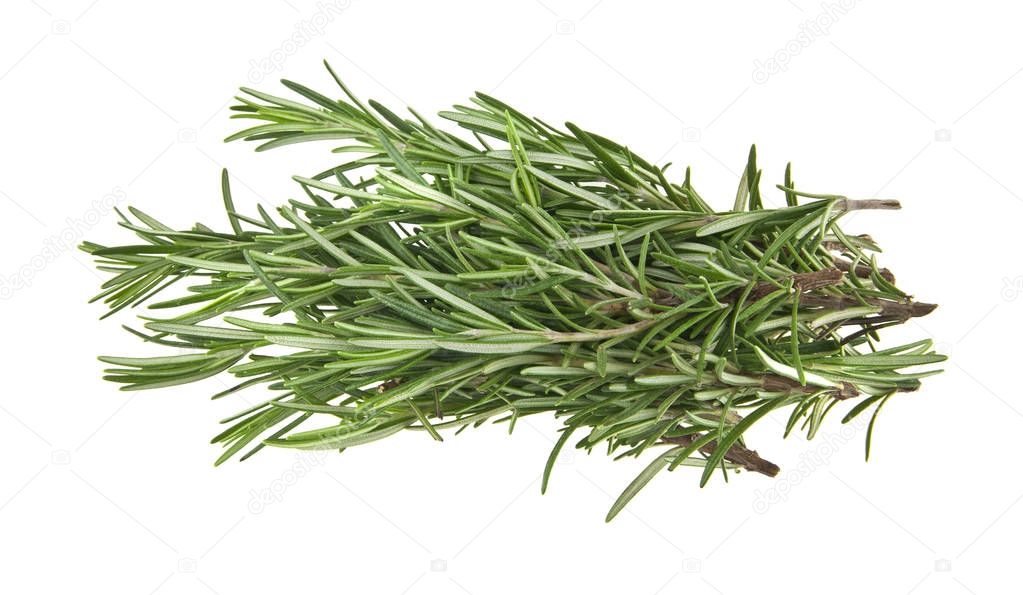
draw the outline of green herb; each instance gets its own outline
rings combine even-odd
[[[695,191],[688,170],[682,182],[623,145],[569,123],[562,131],[481,93],[441,115],[464,134],[449,133],[415,113],[405,119],[372,100],[366,106],[341,85],[344,97],[336,100],[286,80],[299,102],[243,88],[233,117],[257,123],[227,139],[256,141],[260,151],[306,141],[331,140],[341,158],[336,168],[295,179],[306,195],[270,213],[245,214],[235,211],[226,171],[221,185],[230,231],[217,232],[202,224],[180,232],[133,208],[120,217],[142,242],[114,247],[82,244],[112,276],[98,296],[114,311],[147,303],[152,311],[173,310],[166,318],[147,317],[133,335],[187,354],[148,358],[106,358],[107,378],[132,391],[181,384],[228,372],[240,381],[215,399],[261,384],[274,396],[224,422],[229,426],[213,440],[227,447],[218,463],[249,447],[243,459],[266,445],[304,449],[343,449],[409,430],[440,441],[447,430],[494,421],[514,425],[521,416],[553,413],[565,424],[543,474],[545,489],[557,455],[569,440],[586,451],[602,445],[619,459],[667,445],[611,508],[609,520],[662,468],[702,465],[704,485],[716,471],[748,470],[774,476],[779,468],[748,448],[743,435],[753,424],[779,409],[790,409],[786,433],[800,425],[811,438],[840,401],[853,401],[844,422],[920,385],[920,379],[936,372],[915,367],[943,361],[926,340],[882,350],[877,344],[879,330],[931,312],[935,306],[914,301],[896,287],[891,272],[877,267],[872,238],[844,234],[836,223],[845,213],[860,209],[897,209],[899,203],[800,192],[786,170],[783,208],[765,208],[753,150],[731,211],[715,212]],[[152,296],[186,280],[187,291],[160,303]]]

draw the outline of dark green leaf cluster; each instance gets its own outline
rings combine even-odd
[[[883,350],[876,343],[878,330],[930,312],[932,305],[914,302],[894,285],[892,273],[877,266],[872,238],[844,234],[836,222],[853,209],[897,209],[897,202],[800,193],[786,170],[783,208],[765,208],[753,150],[730,211],[715,211],[695,192],[688,170],[680,184],[627,147],[571,124],[560,130],[482,93],[439,116],[457,126],[461,136],[437,127],[414,111],[404,118],[375,102],[361,103],[330,70],[345,97],[334,99],[286,80],[298,101],[243,88],[233,116],[256,124],[228,138],[258,142],[258,151],[309,141],[331,141],[342,162],[329,170],[296,179],[304,195],[270,213],[261,207],[253,217],[235,210],[226,171],[222,190],[231,230],[218,232],[202,224],[178,231],[133,208],[121,221],[141,242],[113,247],[82,244],[110,277],[99,296],[113,311],[149,303],[143,330],[128,329],[145,341],[183,350],[185,354],[151,358],[105,357],[108,378],[132,390],[178,385],[229,371],[239,383],[215,399],[262,383],[272,397],[230,418],[215,440],[227,448],[218,463],[246,449],[243,459],[264,446],[341,450],[411,429],[441,441],[444,430],[502,421],[512,430],[520,416],[554,413],[565,425],[544,471],[544,489],[558,452],[569,442],[586,451],[601,446],[617,457],[638,457],[651,447],[664,447],[608,513],[610,519],[663,467],[702,466],[704,484],[714,473],[742,469],[773,475],[779,469],[745,446],[744,432],[775,409],[790,408],[785,434],[801,427],[811,438],[840,401],[853,401],[844,421],[881,406],[896,392],[915,390],[930,371],[905,370],[943,360],[926,340]],[[171,285],[188,283],[187,290],[162,302],[151,299]]]

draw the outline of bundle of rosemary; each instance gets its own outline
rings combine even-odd
[[[640,457],[648,448],[666,446],[614,503],[608,521],[661,469],[701,465],[703,486],[715,472],[745,469],[773,476],[779,469],[745,445],[744,432],[775,409],[790,407],[785,434],[800,426],[811,438],[840,401],[853,401],[843,422],[873,408],[873,417],[893,394],[917,389],[921,378],[936,372],[905,370],[943,360],[926,340],[882,350],[876,343],[878,330],[930,312],[935,306],[912,301],[876,263],[877,246],[869,236],[846,235],[836,224],[843,214],[860,209],[897,209],[899,203],[801,192],[785,171],[784,208],[764,208],[755,151],[751,153],[731,211],[714,211],[693,188],[688,170],[680,184],[623,145],[569,123],[563,131],[480,92],[466,105],[438,114],[469,134],[460,136],[436,127],[414,111],[405,119],[376,102],[362,103],[327,66],[346,99],[333,99],[294,82],[283,82],[306,103],[243,88],[233,117],[258,123],[228,138],[258,141],[257,152],[306,141],[334,141],[343,163],[309,177],[295,177],[305,197],[252,217],[235,211],[226,171],[221,186],[231,230],[218,232],[202,224],[180,232],[134,208],[121,221],[142,243],[111,247],[86,242],[82,246],[111,277],[98,296],[114,311],[141,304],[178,281],[192,281],[185,295],[148,305],[153,310],[176,309],[166,318],[143,317],[145,330],[125,328],[145,341],[189,351],[185,354],[146,358],[105,357],[107,378],[133,391],[182,384],[229,371],[241,381],[214,399],[263,383],[274,396],[224,421],[229,427],[213,439],[227,447],[218,464],[250,445],[242,460],[265,446],[342,450],[412,429],[441,441],[442,431],[501,420],[512,430],[521,416],[553,412],[564,424],[543,473],[544,490],[557,455],[570,440],[586,451],[602,444],[617,457]],[[326,423],[295,431],[314,416]]]

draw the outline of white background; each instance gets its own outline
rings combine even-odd
[[[659,593],[1018,593],[1023,484],[1017,435],[1023,428],[1018,369],[1023,277],[1019,246],[1023,55],[1016,16],[1005,2],[828,2],[809,0],[713,3],[531,0],[520,2],[312,2],[307,0],[147,3],[118,0],[5,0],[0,11],[0,196],[4,390],[0,399],[0,593],[217,593],[520,593],[524,592]],[[218,196],[219,169],[230,167],[240,208],[279,203],[299,193],[288,176],[317,172],[333,162],[324,145],[255,155],[249,146],[219,142],[237,127],[224,110],[240,84],[278,92],[281,75],[336,95],[319,62],[325,57],[359,94],[432,114],[480,88],[550,121],[570,120],[623,141],[650,159],[693,165],[695,185],[713,203],[727,209],[750,143],[756,141],[769,190],[791,159],[801,189],[901,199],[903,211],[857,214],[848,226],[878,238],[901,286],[941,308],[891,335],[893,340],[931,336],[951,358],[946,373],[889,402],[878,424],[871,463],[863,463],[863,427],[843,430],[835,416],[815,442],[781,438],[779,423],[763,422],[749,442],[784,470],[776,480],[745,474],[699,489],[697,472],[685,469],[659,476],[613,524],[602,522],[610,502],[646,461],[613,462],[601,453],[563,457],[545,497],[537,482],[557,425],[548,417],[529,419],[510,438],[502,425],[472,430],[438,445],[419,432],[322,458],[273,450],[214,470],[216,421],[245,406],[238,397],[210,403],[220,380],[154,392],[123,393],[101,380],[97,355],[150,353],[118,326],[132,315],[98,323],[101,307],[85,303],[101,283],[83,255],[67,247],[83,239],[131,242],[107,207],[133,204],[179,227],[198,220],[226,228]],[[757,71],[772,58],[785,69]]]

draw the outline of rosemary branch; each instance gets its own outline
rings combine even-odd
[[[217,464],[243,451],[242,460],[265,446],[340,450],[415,429],[441,441],[443,429],[507,421],[510,432],[522,416],[551,412],[565,423],[542,477],[545,490],[556,458],[573,434],[577,449],[602,445],[618,457],[638,457],[652,447],[669,445],[625,491],[608,514],[609,521],[662,467],[703,465],[702,486],[714,473],[745,469],[774,476],[779,468],[745,446],[744,433],[775,409],[790,408],[785,435],[800,426],[811,438],[838,403],[853,402],[843,422],[880,407],[896,392],[914,390],[934,371],[916,367],[943,361],[926,340],[889,348],[878,346],[878,330],[934,310],[899,291],[890,270],[878,267],[872,238],[844,234],[837,221],[850,210],[900,208],[896,201],[804,193],[784,174],[785,208],[765,209],[753,148],[731,211],[714,211],[696,191],[688,169],[681,182],[620,144],[571,124],[560,130],[481,93],[439,116],[465,134],[445,131],[413,111],[405,118],[374,101],[359,101],[327,65],[344,98],[333,98],[286,80],[297,101],[243,88],[232,117],[256,123],[226,139],[258,142],[257,152],[307,141],[329,141],[341,159],[337,166],[296,180],[305,195],[269,213],[261,205],[254,216],[236,211],[226,170],[221,188],[230,230],[218,232],[202,224],[179,231],[134,208],[119,223],[142,241],[119,246],[81,245],[110,276],[97,297],[113,312],[146,304],[152,312],[171,311],[165,318],[143,317],[143,329],[125,328],[145,341],[189,352],[150,358],[104,357],[107,378],[132,391],[189,383],[228,371],[240,381],[215,399],[263,384],[274,396],[224,421],[226,429],[213,439],[226,447]],[[153,297],[184,281],[191,284],[179,295],[157,302]],[[298,430],[313,417],[326,425]]]

